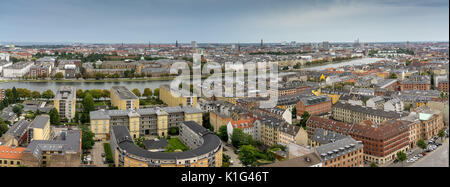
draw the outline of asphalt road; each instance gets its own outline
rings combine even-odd
[[[91,150],[91,155],[93,162],[94,165],[98,167],[108,167],[108,165],[106,164],[104,164],[103,159],[101,155],[104,151],[103,142],[95,142],[95,143],[92,149]]]
[[[233,161],[233,165],[230,165],[230,167],[243,167],[238,158],[238,154],[237,156],[234,152],[234,148],[232,147],[226,146],[226,142],[222,142],[225,149],[226,147],[227,151],[223,151],[224,154],[230,156],[232,161]]]
[[[426,155],[424,158],[420,159],[411,165],[411,167],[449,167],[449,139],[447,138],[443,144],[443,145],[438,148],[434,151]]]

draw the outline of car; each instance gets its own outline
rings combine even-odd
[[[424,156],[426,155],[426,152],[424,152],[420,153]]]
[[[230,164],[233,164],[234,163],[233,160],[230,160]]]
[[[104,157],[105,157],[105,153],[102,153],[101,156]]]
[[[420,158],[424,156],[421,154],[416,155]]]
[[[437,143],[436,146],[441,146],[443,144],[441,143]]]
[[[400,161],[396,159],[396,161],[395,159],[393,163],[398,163]]]
[[[412,159],[407,160],[407,163],[411,163],[415,161],[415,160],[411,158]]]

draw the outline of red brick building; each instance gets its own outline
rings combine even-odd
[[[400,82],[400,87],[401,91],[408,90],[423,90],[428,91],[430,88],[431,82],[429,78],[430,77],[425,76],[415,75],[413,77],[412,75],[409,79],[405,79]]]
[[[448,80],[443,80],[445,81],[440,81],[438,84],[438,90],[446,93],[449,93],[449,84]]]
[[[323,96],[314,96],[302,98],[299,101],[296,106],[297,111],[297,115],[300,116],[306,111],[307,112],[311,115],[319,115],[330,112],[332,104],[331,99],[331,98],[326,95],[321,95]]]
[[[316,128],[321,128],[346,135],[349,135],[357,141],[362,141],[364,148],[364,160],[382,165],[395,159],[397,151],[405,151],[409,150],[409,126],[412,122],[396,120],[387,121],[377,126],[370,126],[358,124],[348,124],[318,117],[312,116],[307,123],[307,128],[308,136],[312,136]]]

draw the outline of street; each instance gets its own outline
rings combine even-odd
[[[91,148],[91,153],[93,164],[98,167],[108,167],[108,165],[103,163],[103,157],[100,155],[105,152],[104,151],[103,142],[95,142],[95,143],[92,149]]]
[[[426,155],[424,158],[420,159],[411,165],[411,167],[449,167],[449,142],[448,137],[443,144],[443,145],[438,148],[434,151]]]
[[[230,165],[230,167],[243,167],[238,158],[238,155],[234,153],[234,148],[229,146],[226,146],[226,142],[222,142],[223,144],[224,149],[223,153],[226,155],[230,156],[232,161],[233,161],[233,165]],[[226,152],[225,150],[226,148]]]

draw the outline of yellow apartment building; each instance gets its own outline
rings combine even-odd
[[[197,104],[197,97],[195,96],[182,96],[181,92],[178,92],[181,94],[178,96],[173,94],[173,92],[171,92],[170,87],[167,85],[161,85],[160,88],[160,99],[170,107],[177,106],[196,106]],[[186,95],[190,95],[188,92]]]
[[[133,93],[123,86],[113,86],[111,89],[110,93],[111,105],[118,107],[119,110],[135,109],[139,109],[139,98]]]

